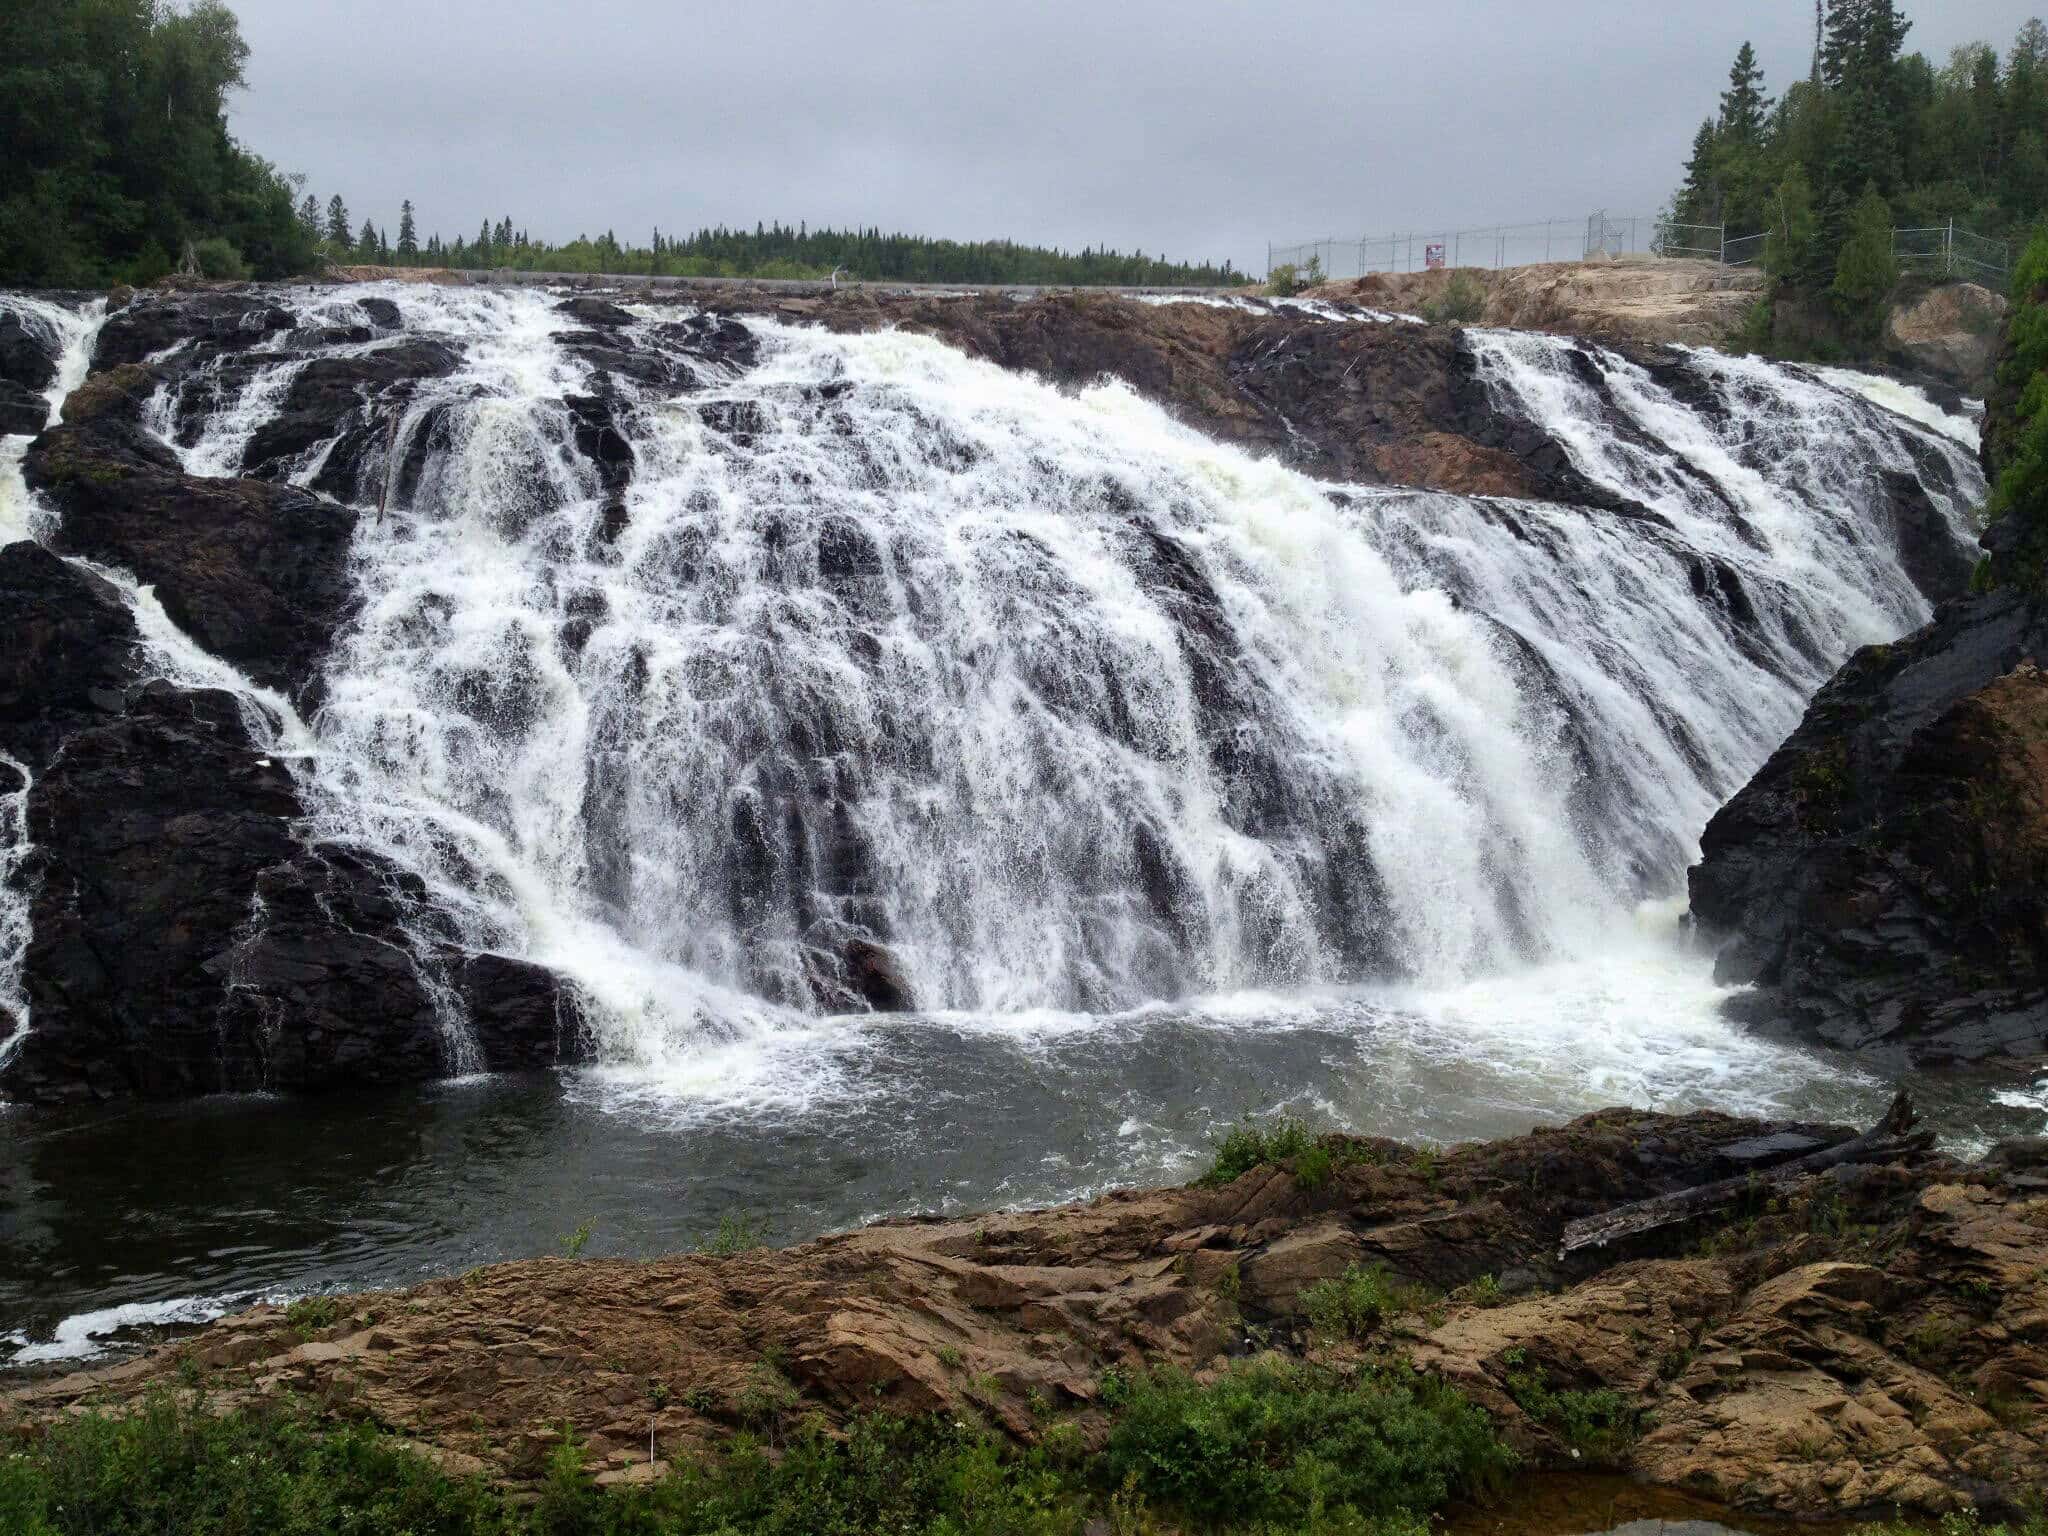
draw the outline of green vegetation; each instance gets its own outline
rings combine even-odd
[[[1421,1536],[1428,1514],[1453,1497],[1495,1489],[1515,1465],[1482,1411],[1447,1386],[1402,1370],[1345,1375],[1303,1366],[1264,1364],[1239,1368],[1208,1386],[1169,1372],[1119,1382],[1116,1419],[1105,1450],[1090,1457],[1069,1424],[1050,1424],[1042,1448],[1020,1451],[966,1425],[942,1418],[856,1417],[839,1437],[807,1421],[777,1451],[743,1433],[720,1456],[676,1470],[651,1486],[612,1492],[596,1489],[582,1448],[566,1434],[550,1455],[537,1499],[446,1474],[371,1425],[324,1425],[300,1402],[212,1415],[198,1393],[159,1394],[126,1418],[90,1413],[54,1423],[43,1438],[0,1456],[0,1529],[23,1536],[203,1536],[744,1536],[863,1536],[880,1530],[910,1536],[1078,1536],[1090,1519],[1106,1513],[1115,1529],[1137,1532],[1166,1521],[1207,1531]]]
[[[1483,317],[1487,297],[1484,285],[1478,277],[1463,268],[1452,272],[1442,295],[1422,306],[1422,317],[1432,322],[1462,324],[1476,322]]]
[[[398,244],[367,222],[358,236],[336,240],[330,230],[323,244],[327,255],[342,263],[627,275],[821,280],[838,271],[842,279],[1047,285],[1237,286],[1252,280],[1228,263],[1179,263],[1157,256],[1092,248],[1075,253],[1005,241],[962,242],[868,229],[840,230],[761,224],[751,231],[716,227],[678,238],[655,230],[646,245],[624,244],[611,231],[559,244],[529,235],[508,217],[482,224],[474,237],[445,241],[438,233],[405,248],[409,201],[402,206]]]
[[[1504,1383],[1512,1399],[1532,1418],[1551,1427],[1569,1448],[1594,1465],[1616,1464],[1643,1430],[1642,1414],[1619,1393],[1611,1389],[1554,1391],[1540,1369],[1527,1365],[1525,1353],[1517,1348],[1502,1356],[1508,1368]]]
[[[2048,584],[2048,229],[2034,236],[2019,262],[2011,289],[2014,305],[2009,321],[2009,354],[1999,370],[1998,394],[2013,402],[2009,419],[1987,421],[1986,428],[1995,457],[2003,464],[1988,501],[1990,518],[2019,518],[2024,530],[2010,557],[1997,558],[1987,576],[1987,584],[2011,577],[2038,591]]]
[[[340,194],[326,200],[238,144],[225,127],[227,97],[242,86],[249,53],[232,10],[217,0],[39,0],[8,25],[0,69],[0,285],[77,287],[151,282],[187,265],[211,279],[278,278],[313,270],[323,262],[648,275],[825,278],[838,269],[849,278],[1009,284],[1231,286],[1249,281],[1230,264],[1172,262],[1160,256],[1091,247],[1077,253],[1004,241],[956,242],[866,228],[841,230],[759,224],[753,229],[706,228],[681,238],[654,231],[646,246],[624,246],[611,231],[556,245],[516,227],[511,217],[482,221],[474,238],[420,234],[418,213],[409,199],[399,205],[396,241],[369,217],[356,224]]]
[[[1943,1517],[1937,1529],[1939,1536],[2048,1536],[2048,1516],[2036,1511],[2018,1522],[1987,1524],[1975,1510],[1951,1512]],[[1928,1536],[1927,1528],[1897,1521],[1869,1524],[1856,1528],[1849,1536]]]
[[[578,1259],[587,1245],[594,1231],[595,1219],[591,1218],[581,1223],[571,1232],[560,1239],[560,1245],[565,1256],[570,1259]]]
[[[1353,1263],[1336,1279],[1320,1281],[1303,1290],[1299,1306],[1315,1332],[1326,1337],[1349,1339],[1363,1336],[1397,1313],[1415,1309],[1423,1299],[1416,1289],[1391,1282],[1384,1264],[1365,1266]]]
[[[1303,1155],[1316,1146],[1316,1137],[1304,1121],[1283,1115],[1261,1125],[1248,1115],[1240,1119],[1221,1139],[1210,1168],[1195,1182],[1204,1187],[1221,1187],[1259,1166],[1287,1162]]]
[[[241,85],[248,52],[232,13],[218,0],[195,0],[185,11],[150,0],[42,0],[30,10],[14,7],[0,61],[0,201],[0,282],[44,287],[153,281],[191,256],[203,271],[270,278],[304,270],[314,258],[313,242],[294,212],[294,183],[231,139],[225,124],[225,99]]]
[[[286,1314],[287,1323],[304,1338],[310,1339],[312,1335],[334,1325],[341,1317],[341,1304],[338,1297],[327,1295],[317,1295],[300,1298],[288,1304]]]
[[[1892,228],[1956,228],[1995,240],[2023,234],[2048,211],[2048,25],[2028,21],[2004,57],[1984,42],[1955,48],[1944,65],[1903,50],[1912,24],[1892,0],[1827,0],[1819,15],[1811,73],[1772,102],[1750,44],[1738,51],[1716,115],[1701,124],[1670,214],[1681,224],[1723,225],[1731,242],[1762,236],[1762,258],[1777,297],[1809,300],[1840,327],[1837,335],[1808,338],[1794,350],[1865,350],[1875,341],[1883,303],[1899,278],[1892,254]]]
[[[1263,1363],[1240,1368],[1207,1386],[1175,1373],[1160,1372],[1134,1382],[1102,1455],[1109,1481],[1219,1530],[1225,1521],[1295,1530],[1337,1514],[1376,1517],[1427,1513],[1458,1494],[1497,1488],[1514,1466],[1513,1454],[1496,1439],[1485,1414],[1449,1387],[1401,1369],[1347,1376],[1309,1366]]]
[[[722,1216],[716,1233],[700,1246],[700,1251],[719,1256],[732,1256],[761,1246],[759,1223],[749,1218],[727,1214]]]

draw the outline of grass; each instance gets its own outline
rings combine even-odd
[[[0,1530],[15,1536],[675,1536],[1079,1536],[1093,1519],[1130,1532],[1171,1528],[1279,1536],[1421,1536],[1430,1514],[1450,1499],[1496,1488],[1515,1465],[1484,1413],[1448,1385],[1402,1370],[1345,1375],[1311,1366],[1270,1363],[1241,1367],[1206,1385],[1174,1372],[1119,1377],[1107,1445],[1091,1455],[1078,1435],[1052,1424],[1040,1449],[1021,1449],[945,1417],[857,1416],[836,1434],[809,1418],[775,1451],[751,1434],[647,1487],[607,1492],[596,1488],[585,1449],[566,1433],[551,1452],[537,1496],[448,1475],[372,1425],[324,1423],[296,1400],[214,1415],[198,1392],[157,1394],[124,1418],[92,1413],[67,1418],[0,1458]]]

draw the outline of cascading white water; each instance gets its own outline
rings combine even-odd
[[[32,778],[25,764],[0,751],[0,1063],[4,1061],[29,1030],[30,1011],[22,983],[22,967],[31,935],[30,894],[23,883],[30,852],[27,811]],[[93,301],[77,310],[29,295],[0,294],[0,310],[13,314],[57,362],[56,372],[45,393],[49,421],[55,422],[66,397],[88,374],[93,342],[105,317],[105,301]],[[42,535],[42,505],[29,493],[20,468],[31,438],[24,435],[0,435],[0,546]]]
[[[92,344],[105,317],[105,300],[94,300],[77,309],[30,295],[0,293],[0,310],[14,315],[26,330],[56,360],[57,372],[45,392],[49,421],[56,421],[65,398],[85,379],[90,368]],[[22,479],[21,465],[31,438],[23,435],[0,435],[0,545],[40,535],[39,509]]]
[[[1897,635],[1926,616],[1885,530],[1869,523],[1874,465],[1912,472],[1925,454],[1960,538],[1980,482],[1961,446],[1789,372],[1700,354],[1682,362],[1722,415],[1692,409],[1632,363],[1552,338],[1472,332],[1484,376],[1562,442],[1583,474],[1658,515],[1325,486],[1200,437],[1114,383],[1066,394],[907,334],[839,336],[757,320],[758,366],[707,364],[675,332],[676,312],[645,310],[632,341],[696,380],[683,392],[618,380],[617,423],[636,457],[621,529],[565,399],[597,387],[549,294],[392,288],[408,330],[460,346],[463,366],[413,390],[397,443],[424,470],[356,542],[362,613],[330,658],[307,791],[318,835],[363,842],[418,874],[463,941],[553,966],[584,992],[605,1060],[690,1080],[710,1057],[786,1035],[845,979],[847,946],[878,935],[921,1009],[1012,1018],[1253,989],[1275,994],[1401,977],[1461,1018],[1491,1018],[1483,977],[1537,961],[1575,966],[1633,935],[1635,902],[1677,890],[1704,820],[1788,731],[1811,689],[1857,644]],[[277,363],[246,353],[225,378],[164,393],[151,415],[193,469],[231,469],[304,362],[280,343]],[[347,294],[295,300],[303,330],[363,319]],[[377,452],[355,499],[374,505],[386,471]],[[302,484],[325,471],[332,441],[292,467]],[[1576,371],[1588,361],[1605,377],[1611,409]]]

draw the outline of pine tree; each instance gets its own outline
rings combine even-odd
[[[1692,154],[1686,165],[1686,179],[1677,204],[1679,222],[1697,224],[1718,223],[1720,198],[1715,171],[1718,147],[1715,125],[1710,119],[1701,124],[1695,137]]]
[[[1859,335],[1874,337],[1882,320],[1886,299],[1899,277],[1894,253],[1891,209],[1873,184],[1866,188],[1849,216],[1847,236],[1839,251],[1830,293],[1838,314]]]
[[[397,251],[401,259],[408,264],[413,264],[419,254],[419,246],[417,236],[413,204],[407,199],[402,202]]]
[[[344,250],[350,246],[352,239],[348,210],[340,195],[336,194],[329,201],[327,212],[327,241],[338,250]]]
[[[1762,90],[1763,75],[1750,42],[1744,41],[1730,70],[1728,90],[1722,94],[1717,132],[1723,139],[1736,144],[1754,144],[1762,137],[1770,105],[1769,99]]]
[[[356,254],[363,263],[372,263],[376,260],[378,248],[377,234],[371,221],[366,218],[355,245]]]
[[[316,241],[320,238],[322,231],[321,215],[316,197],[309,192],[300,204],[296,214],[308,237]]]

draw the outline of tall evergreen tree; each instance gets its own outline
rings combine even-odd
[[[413,204],[407,199],[402,202],[397,251],[402,260],[410,264],[419,256],[419,245],[417,237]]]
[[[1722,93],[1717,133],[1725,142],[1740,145],[1752,145],[1762,139],[1771,103],[1762,89],[1763,75],[1750,42],[1744,41],[1730,69],[1728,90]]]
[[[366,218],[355,245],[355,253],[360,260],[365,263],[374,263],[378,253],[378,244],[377,233],[371,221]]]
[[[321,237],[322,227],[320,210],[316,197],[308,192],[298,207],[297,216],[301,225],[310,239],[317,241]]]
[[[1680,222],[1694,224],[1718,223],[1720,216],[1720,196],[1715,171],[1719,147],[1714,122],[1707,120],[1702,122],[1694,141],[1692,154],[1686,164],[1686,178],[1675,207]]]
[[[327,241],[338,250],[347,248],[352,242],[349,214],[343,199],[338,193],[329,200],[327,215]]]

